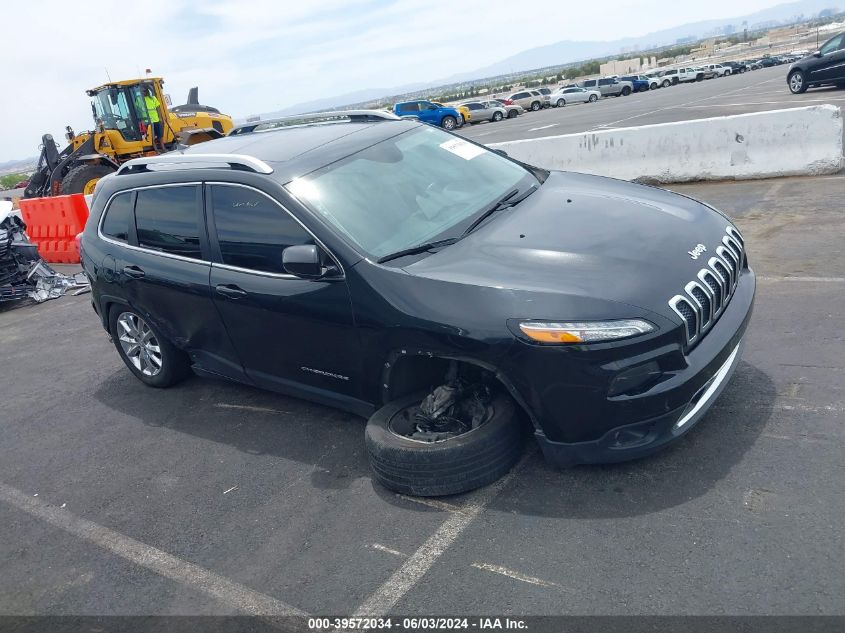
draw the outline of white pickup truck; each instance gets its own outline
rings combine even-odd
[[[699,81],[704,80],[704,74],[702,71],[692,68],[669,69],[661,76],[662,86],[667,87],[670,85],[676,85],[680,83]]]

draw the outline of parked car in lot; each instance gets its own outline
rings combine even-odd
[[[745,72],[749,70],[745,62],[740,62],[733,61],[729,62],[726,62],[723,64],[731,69],[731,74],[740,74]]]
[[[421,100],[419,101],[411,101],[398,103],[394,105],[393,113],[399,116],[409,116],[417,118],[421,121],[435,125],[448,130],[454,129],[462,124],[463,118],[460,113],[456,108],[444,106],[430,101]]]
[[[629,96],[633,91],[633,83],[609,77],[605,78],[586,80],[582,82],[581,87],[587,90],[598,90],[603,97],[611,96]]]
[[[451,495],[495,481],[518,460],[528,425],[548,460],[558,465],[618,461],[647,455],[689,432],[713,403],[739,361],[755,293],[755,275],[747,264],[743,236],[723,214],[686,196],[618,180],[535,168],[416,120],[376,111],[346,111],[271,121],[272,128],[259,133],[255,123],[234,128],[227,137],[160,156],[134,159],[98,182],[81,244],[83,269],[92,282],[91,304],[129,371],[148,387],[170,387],[193,371],[320,402],[367,417],[365,441],[375,480],[396,491],[416,495]]]
[[[644,75],[631,75],[629,76],[624,76],[620,78],[622,81],[626,81],[631,83],[634,92],[649,91],[652,86],[652,80]]]
[[[552,107],[562,107],[568,104],[575,103],[583,103],[588,102],[593,103],[599,100],[602,96],[600,91],[596,90],[589,90],[575,86],[561,88],[555,92],[550,97]]]
[[[676,85],[680,83],[688,83],[703,80],[705,76],[704,71],[690,67],[668,70],[664,73],[662,85],[666,87],[670,85]]]
[[[823,44],[817,52],[792,64],[787,73],[787,83],[791,92],[795,94],[801,94],[811,87],[816,87],[826,85],[836,85],[845,86],[845,32],[836,35]]]
[[[511,101],[521,106],[526,110],[537,111],[549,104],[549,99],[548,95],[544,95],[536,90],[526,90],[512,94],[509,98]]]
[[[732,74],[732,69],[728,66],[720,64],[707,64],[702,67],[705,73],[705,78],[720,77],[726,76]]]
[[[718,76],[718,72],[715,67],[707,66],[701,67],[694,67],[692,70],[701,75],[705,79],[712,79]]]
[[[492,100],[502,105],[506,109],[507,113],[507,118],[514,118],[521,114],[525,114],[525,109],[521,106],[509,99],[497,98]]]
[[[497,122],[507,117],[508,113],[505,107],[495,101],[475,101],[461,104],[470,111],[471,117],[470,124],[476,124],[485,121]]]
[[[460,115],[461,115],[461,119],[458,123],[458,127],[459,127],[466,123],[470,122],[471,114],[469,109],[462,105],[451,106],[447,106],[441,103],[437,102],[431,102],[435,105],[442,108],[448,107],[452,107],[457,110]]]

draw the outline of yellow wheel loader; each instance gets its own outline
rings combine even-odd
[[[47,134],[42,137],[42,148],[37,170],[32,176],[23,195],[27,198],[76,193],[90,194],[99,179],[117,170],[122,163],[136,157],[158,154],[224,136],[234,126],[231,117],[220,113],[217,109],[199,104],[197,88],[191,88],[186,105],[169,107],[169,97],[162,92],[163,78],[149,78],[111,82],[88,91],[96,129],[76,135],[68,125],[66,135],[69,145],[60,152],[52,136]]]

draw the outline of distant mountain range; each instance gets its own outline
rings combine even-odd
[[[277,111],[260,115],[264,118],[324,110],[375,100],[384,97],[404,94],[446,85],[609,56],[626,54],[621,51],[631,51],[630,55],[634,57],[637,50],[646,50],[707,37],[742,32],[745,27],[751,30],[766,28],[813,18],[826,11],[836,13],[845,8],[845,0],[798,0],[737,17],[710,20],[686,24],[638,36],[608,41],[579,41],[567,40],[526,50],[487,66],[435,81],[398,86],[390,88],[371,88],[345,94],[297,104]]]

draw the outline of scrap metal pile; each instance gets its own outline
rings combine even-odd
[[[90,288],[87,278],[81,273],[69,276],[57,272],[41,259],[35,244],[30,241],[25,232],[26,226],[21,218],[8,211],[0,212],[0,302],[13,301],[29,298],[39,303],[51,299],[59,297],[71,289],[77,289],[77,293],[86,291]]]

